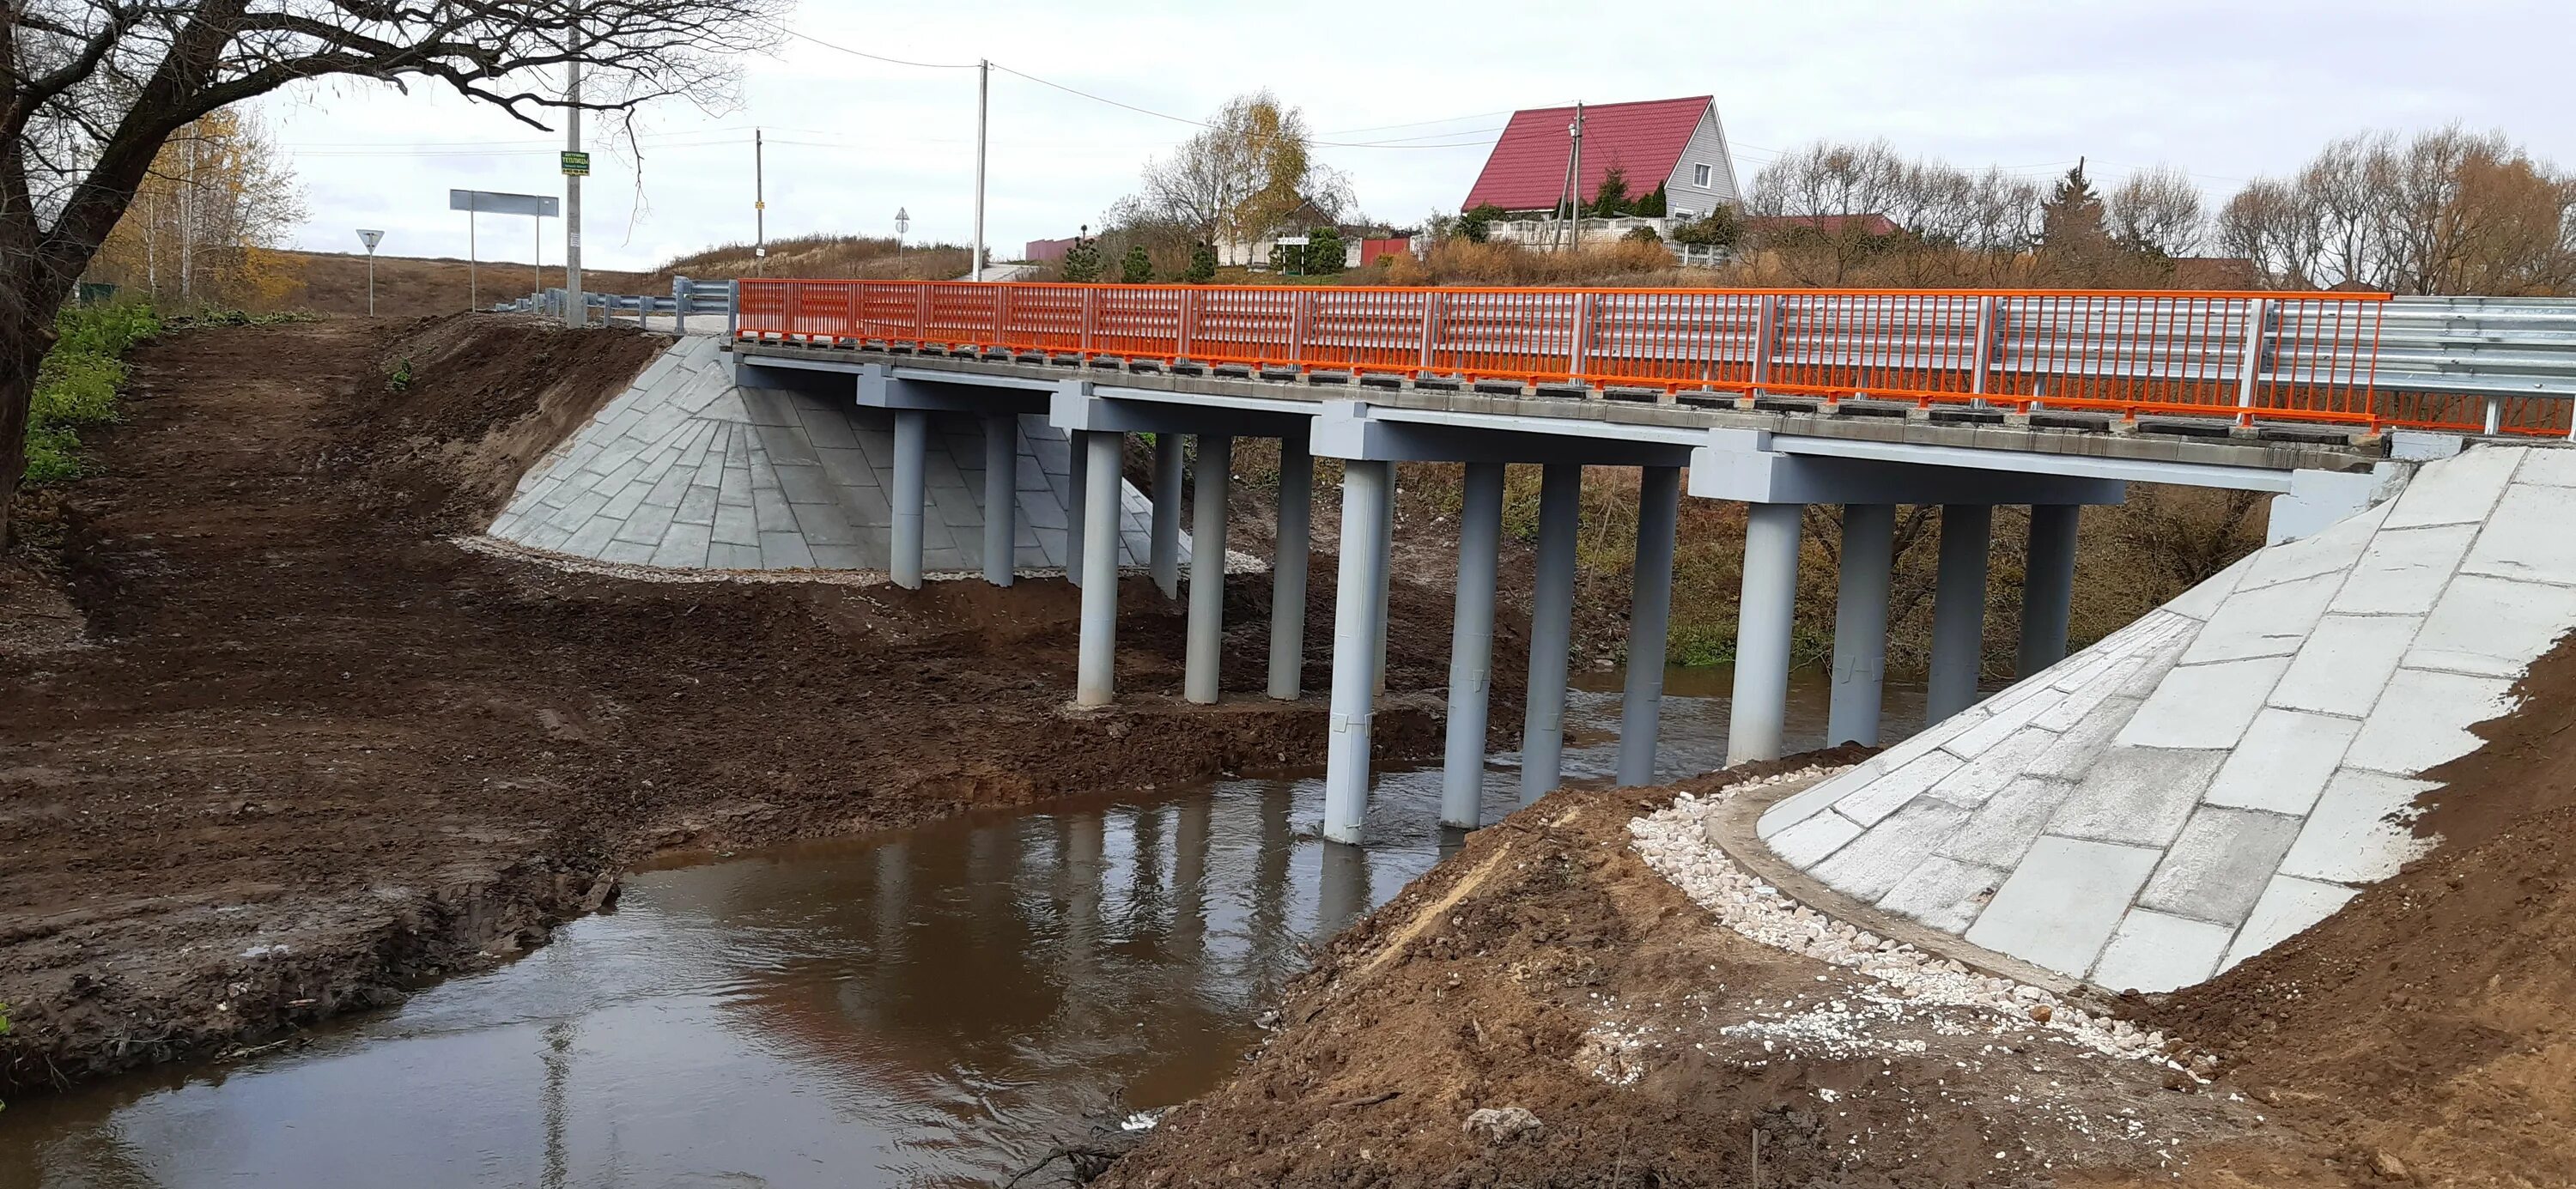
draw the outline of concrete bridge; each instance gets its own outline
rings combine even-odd
[[[920,580],[918,443],[932,415],[1039,418],[1070,435],[1084,497],[1065,549],[1068,572],[1086,587],[1079,701],[1110,702],[1122,435],[1157,436],[1151,565],[1167,593],[1177,588],[1179,434],[1199,438],[1186,696],[1216,699],[1228,446],[1239,435],[1278,439],[1283,455],[1270,695],[1298,697],[1311,457],[1343,462],[1341,567],[1336,609],[1326,836],[1358,842],[1368,782],[1368,741],[1382,647],[1394,462],[1467,465],[1452,675],[1449,822],[1477,825],[1504,464],[1544,467],[1521,794],[1533,800],[1558,784],[1577,490],[1584,466],[1643,468],[1620,777],[1642,783],[1652,771],[1678,500],[1688,494],[1751,505],[1729,755],[1740,762],[1781,753],[1801,509],[1820,502],[1845,506],[1832,739],[1877,742],[1894,506],[1940,505],[1943,519],[1930,708],[1936,722],[1975,702],[1992,507],[2016,502],[2033,508],[2020,669],[2035,673],[2063,656],[2081,507],[2119,502],[2133,480],[2275,493],[2274,539],[2298,537],[2364,509],[2391,480],[2386,430],[2411,418],[2372,384],[2384,298],[2343,295],[1292,289],[745,281],[734,357],[738,383],[890,411],[898,444],[890,570],[904,583]],[[988,498],[986,577],[1010,581],[1011,503]]]
[[[943,570],[1008,585],[1021,570],[1062,568],[1082,589],[1079,702],[1114,702],[1115,585],[1122,565],[1144,565],[1168,598],[1190,577],[1185,697],[1218,699],[1231,440],[1275,438],[1282,460],[1267,695],[1300,698],[1314,458],[1337,459],[1343,472],[1324,833],[1356,844],[1367,815],[1371,721],[1382,683],[1395,463],[1465,464],[1442,821],[1479,825],[1505,465],[1543,468],[1520,798],[1542,797],[1561,779],[1577,502],[1584,467],[1638,468],[1640,501],[1618,777],[1652,779],[1679,501],[1686,495],[1749,506],[1729,753],[1738,762],[1781,754],[1803,507],[1843,508],[1830,740],[1878,743],[1894,512],[1901,503],[1942,510],[1928,729],[1877,759],[1775,805],[1749,797],[1717,831],[1737,859],[1805,902],[1889,936],[1919,936],[1968,961],[2152,989],[2194,982],[2303,928],[2415,851],[2399,819],[2427,770],[2476,746],[2468,727],[2508,706],[2511,680],[2576,622],[2576,552],[2562,526],[2576,511],[2576,303],[2361,295],[1308,289],[745,280],[727,339],[685,339],[527,476],[492,535],[551,552],[686,570],[875,569],[910,587]],[[2081,513],[2143,480],[2272,494],[2268,548],[2080,655],[2064,655]],[[2031,508],[2016,686],[1980,703],[1977,685],[1994,505]],[[1154,435],[1150,494],[1121,478],[1129,433]],[[1187,437],[1198,441],[1194,506],[1181,506]]]

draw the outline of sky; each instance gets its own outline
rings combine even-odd
[[[1302,110],[1320,140],[1375,147],[1322,147],[1316,156],[1349,175],[1363,211],[1401,225],[1458,207],[1510,109],[1713,94],[1745,184],[1781,152],[1815,140],[1888,140],[1899,152],[2048,179],[2085,156],[2101,183],[2153,164],[2187,169],[2216,206],[2248,178],[2292,172],[2329,139],[2365,129],[2498,128],[2536,155],[2576,169],[2576,111],[2562,95],[2576,12],[2571,0],[2339,0],[1822,0],[1706,3],[1617,10],[1555,4],[1319,0],[1299,6],[1047,0],[938,4],[797,0],[775,53],[741,58],[739,91],[708,106],[668,100],[639,116],[637,142],[590,136],[594,172],[584,183],[585,265],[630,270],[754,234],[753,129],[764,130],[767,236],[820,232],[890,235],[898,207],[911,213],[910,240],[967,241],[972,231],[977,71],[890,65],[822,45],[929,63],[993,63],[1129,107],[1087,99],[998,68],[991,72],[987,239],[1006,260],[1027,240],[1071,234],[1135,188],[1140,170],[1233,96],[1262,87]],[[304,186],[308,215],[294,246],[355,252],[359,226],[386,229],[386,254],[463,256],[468,216],[446,209],[450,187],[560,195],[560,136],[416,82],[408,94],[369,80],[324,80],[267,98],[260,109]],[[525,261],[540,234],[546,264],[563,258],[561,221],[485,215],[478,228],[482,256]]]

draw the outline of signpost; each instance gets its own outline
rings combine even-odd
[[[500,192],[450,189],[450,209],[467,211],[469,218],[469,309],[479,309],[479,281],[477,274],[476,216],[485,212],[532,216],[536,221],[536,242],[542,247],[542,218],[560,215],[560,201],[557,197]],[[538,289],[542,290],[542,269],[540,264]]]
[[[377,247],[385,233],[381,230],[371,229],[358,229],[357,233],[368,254],[368,310],[371,317],[375,315],[375,272],[374,263]]]

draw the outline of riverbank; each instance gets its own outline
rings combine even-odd
[[[659,344],[624,331],[569,334],[528,322],[451,318],[212,328],[171,336],[136,353],[127,422],[99,437],[95,475],[49,501],[0,598],[0,847],[0,994],[13,1027],[0,1041],[0,1096],[263,1041],[342,1011],[393,1002],[423,978],[496,964],[543,941],[554,924],[612,900],[623,868],[662,849],[746,845],[913,823],[968,808],[1320,762],[1325,735],[1321,697],[1284,705],[1260,697],[1269,585],[1258,576],[1229,587],[1228,701],[1212,710],[1179,702],[1183,615],[1139,581],[1122,587],[1118,707],[1072,712],[1074,592],[1060,581],[938,583],[919,593],[884,586],[635,582],[572,573],[461,549],[530,462],[625,384]],[[1400,586],[1378,739],[1390,759],[1437,751],[1436,691],[1445,680],[1447,595]],[[1332,561],[1318,557],[1312,623],[1328,623]],[[1309,689],[1322,681],[1330,632],[1309,631]],[[1506,683],[1495,721],[1516,723],[1517,683]],[[1496,670],[1515,674],[1517,635],[1505,633]],[[387,377],[404,360],[412,380],[397,392]]]

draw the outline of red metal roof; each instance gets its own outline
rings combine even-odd
[[[1669,178],[1702,115],[1712,107],[1712,95],[1653,101],[1586,105],[1579,194],[1587,201],[1613,166],[1623,169],[1632,195],[1641,195]],[[1513,115],[1460,209],[1489,204],[1507,210],[1547,210],[1560,200],[1570,145],[1568,131],[1575,109],[1570,107],[1520,110]]]

